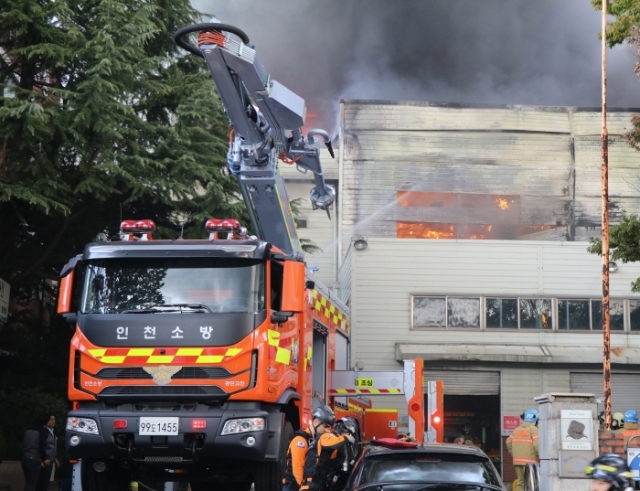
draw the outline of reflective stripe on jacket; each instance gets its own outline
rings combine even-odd
[[[303,477],[305,461],[309,448],[309,443],[312,437],[309,429],[296,431],[294,436],[289,445],[287,453],[285,476],[283,480],[284,484],[288,484],[291,489],[299,489],[303,481]]]
[[[507,440],[507,446],[509,453],[513,456],[513,465],[525,465],[528,463],[534,463],[538,462],[539,446],[539,432],[534,423],[524,422],[516,428]]]

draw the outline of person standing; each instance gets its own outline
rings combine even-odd
[[[22,453],[22,457],[21,464],[25,479],[25,486],[24,491],[36,491],[36,489],[43,462],[40,451],[40,431],[48,421],[48,415],[44,421],[41,415],[36,419],[36,424],[31,428],[25,431],[21,447]]]
[[[311,452],[306,457],[304,483],[300,489],[304,491],[328,491],[334,489],[340,489],[340,479],[342,474],[349,469],[343,469],[344,464],[351,465],[350,446],[354,444],[357,433],[357,424],[353,418],[345,417],[340,419],[332,430],[321,435],[317,443],[317,458],[313,456]]]
[[[308,454],[311,452],[314,456],[311,460],[315,460],[316,439],[328,431],[335,424],[335,415],[330,407],[324,405],[315,409],[312,413],[312,423],[307,429],[296,431],[288,447],[285,474],[283,481],[283,491],[298,491],[303,482],[305,462]]]
[[[39,429],[39,451],[42,461],[42,468],[37,482],[36,491],[47,491],[52,475],[53,467],[59,467],[59,462],[56,457],[57,445],[57,438],[54,433],[56,421],[55,415],[47,414],[43,419],[46,423]]]
[[[536,425],[538,420],[538,412],[534,409],[528,409],[523,415],[523,423],[514,430],[507,440],[507,447],[509,452],[513,458],[513,462],[518,480],[517,485],[517,491],[524,491],[524,480],[525,468],[528,463],[538,463],[539,459],[539,433]]]

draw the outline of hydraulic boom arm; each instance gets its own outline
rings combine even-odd
[[[230,145],[227,156],[230,171],[236,176],[255,231],[259,238],[272,243],[288,254],[299,254],[301,250],[283,179],[278,168],[278,159],[296,166],[302,172],[312,171],[316,184],[309,195],[314,209],[328,210],[335,198],[335,190],[325,182],[315,137],[322,138],[330,154],[334,156],[328,132],[318,129],[309,130],[306,140],[302,132],[306,111],[305,100],[270,77],[259,60],[253,46],[244,32],[232,26],[219,23],[213,19],[211,23],[196,24],[182,28],[175,33],[175,40],[181,47],[205,59],[215,82],[232,126]],[[197,47],[185,41],[184,36],[193,32],[200,32]]]

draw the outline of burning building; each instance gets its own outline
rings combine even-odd
[[[339,159],[324,159],[326,175],[338,187],[333,222],[309,213],[307,227],[300,235],[314,239],[324,252],[307,256],[307,264],[320,266],[319,274],[352,309],[351,361],[367,370],[398,370],[402,361],[419,357],[425,360],[425,380],[444,380],[445,438],[453,438],[468,424],[477,443],[499,462],[506,456],[502,443],[509,431],[506,421],[516,420],[525,408],[537,406],[532,398],[548,391],[602,393],[602,346],[601,259],[586,252],[589,237],[600,236],[600,113],[596,110],[562,107],[486,106],[345,100],[341,102]],[[640,264],[619,264],[611,276],[613,410],[640,409],[640,296],[630,292],[630,283],[640,276]],[[640,212],[640,155],[628,147],[623,134],[630,129],[631,110],[613,110],[609,112],[610,218],[613,225],[624,215]],[[374,403],[398,408],[401,415],[407,415],[403,396],[390,396]],[[300,176],[285,169],[291,194],[303,197]],[[511,466],[503,465],[508,480]]]

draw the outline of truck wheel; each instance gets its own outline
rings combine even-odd
[[[81,469],[82,487],[83,491],[128,491],[129,487],[129,483],[125,476],[114,467],[115,463],[111,461],[99,461],[106,464],[106,469],[101,472],[97,472],[93,464],[98,461],[87,460],[83,459]]]
[[[281,489],[283,485],[282,480],[284,476],[288,446],[294,435],[293,427],[290,422],[286,422],[282,432],[279,451],[278,460],[274,462],[261,463],[257,465],[254,482],[255,491],[272,491]]]

